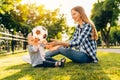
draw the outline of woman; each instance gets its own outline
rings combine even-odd
[[[59,61],[56,60],[50,57],[45,57],[44,52],[44,45],[46,42],[46,41],[39,43],[39,39],[38,38],[34,38],[32,33],[29,33],[28,36],[28,42],[29,46],[28,44],[28,49],[30,56],[30,58],[31,62],[30,62],[33,67],[64,67],[65,61],[67,59],[63,58]]]
[[[97,46],[96,41],[98,38],[97,32],[95,27],[93,23],[91,22],[90,21],[86,15],[83,8],[81,6],[77,6],[71,9],[71,14],[74,21],[78,23],[78,27],[77,25],[76,30],[74,33],[72,40],[69,41],[71,42],[63,42],[53,39],[52,38],[52,42],[48,43],[49,44],[45,46],[48,48],[50,48],[56,46],[60,46],[55,49],[57,50],[49,51],[46,53],[46,57],[50,56],[48,57],[50,57],[54,56],[58,54],[61,54],[65,56],[75,62],[82,63],[98,62],[98,60],[96,56],[96,54]]]

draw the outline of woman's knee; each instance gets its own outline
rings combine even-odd
[[[59,47],[61,48],[58,48],[59,53],[61,50],[64,50],[64,47]]]
[[[48,51],[45,53],[45,57],[50,57],[50,53],[52,52]]]
[[[46,52],[45,56],[48,57],[52,57],[58,54],[59,54],[58,48],[57,50],[51,51]]]
[[[63,47],[59,47],[61,48],[58,48],[58,50],[60,53],[64,52],[68,52],[70,50],[68,49]]]

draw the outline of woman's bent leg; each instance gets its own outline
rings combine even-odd
[[[52,57],[59,54],[60,52],[57,50],[59,49],[52,51],[50,51],[46,52],[45,57]]]
[[[82,63],[87,63],[92,62],[92,58],[87,55],[86,53],[77,51],[75,50],[73,50],[69,48],[60,47],[62,48],[59,48],[59,52],[63,55],[75,62]]]
[[[65,56],[75,62],[82,63],[88,63],[93,61],[91,57],[89,57],[86,53],[77,51],[69,48],[60,47],[59,49],[58,47],[58,49],[54,51],[50,51],[46,52],[46,57],[52,57],[56,55],[61,54]]]

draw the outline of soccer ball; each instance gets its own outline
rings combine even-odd
[[[48,33],[47,29],[43,26],[35,26],[37,27],[33,28],[32,33],[33,33],[33,37],[36,38],[37,38],[41,41],[42,41],[47,38],[48,34]]]

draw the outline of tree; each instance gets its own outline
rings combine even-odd
[[[0,0],[0,14],[5,14],[5,13],[10,11],[13,10],[17,3],[18,3],[22,0]]]
[[[93,6],[91,18],[94,22],[97,28],[97,30],[101,32],[101,35],[102,39],[105,43],[108,48],[109,46],[109,34],[112,26],[118,25],[116,23],[117,19],[118,21],[119,12],[120,14],[120,9],[119,4],[120,6],[120,1],[118,0],[98,0],[98,3],[95,3]]]
[[[56,9],[52,11],[45,9],[44,10],[44,5],[35,6],[35,4],[28,5],[28,4],[24,4],[24,12],[22,11],[23,7],[22,9],[23,6],[21,6],[17,7],[17,10],[20,11],[21,14],[19,15],[23,15],[24,21],[28,23],[28,26],[29,24],[31,28],[32,28],[39,25],[44,26],[48,29],[48,34],[49,32],[48,39],[49,41],[50,39],[51,38],[56,38],[61,39],[62,30],[63,32],[64,30],[63,28],[67,26],[66,24],[66,20],[64,16],[65,15],[59,14],[59,8]],[[26,6],[27,5],[27,8],[25,8]]]
[[[44,10],[44,5],[35,6],[37,5],[35,4],[23,4],[17,3],[16,6],[15,4],[11,2],[10,4],[14,4],[15,5],[15,7],[14,5],[12,9],[8,11],[7,9],[7,11],[3,10],[4,12],[4,14],[0,13],[0,17],[2,17],[2,20],[0,20],[2,24],[4,24],[6,28],[10,30],[12,27],[15,31],[19,32],[17,31],[21,31],[24,35],[24,37],[26,37],[28,33],[32,30],[32,28],[39,25],[44,26],[48,29],[49,35],[48,34],[48,39],[53,38],[59,38],[60,40],[62,32],[64,27],[66,27],[66,20],[64,16],[65,15],[59,14],[59,8],[56,9],[52,11],[45,9]],[[0,4],[4,5],[3,3]],[[7,3],[6,5],[8,5]]]
[[[112,44],[117,45],[118,42],[120,45],[120,26],[115,26],[117,27],[112,27],[110,33],[110,43]]]

